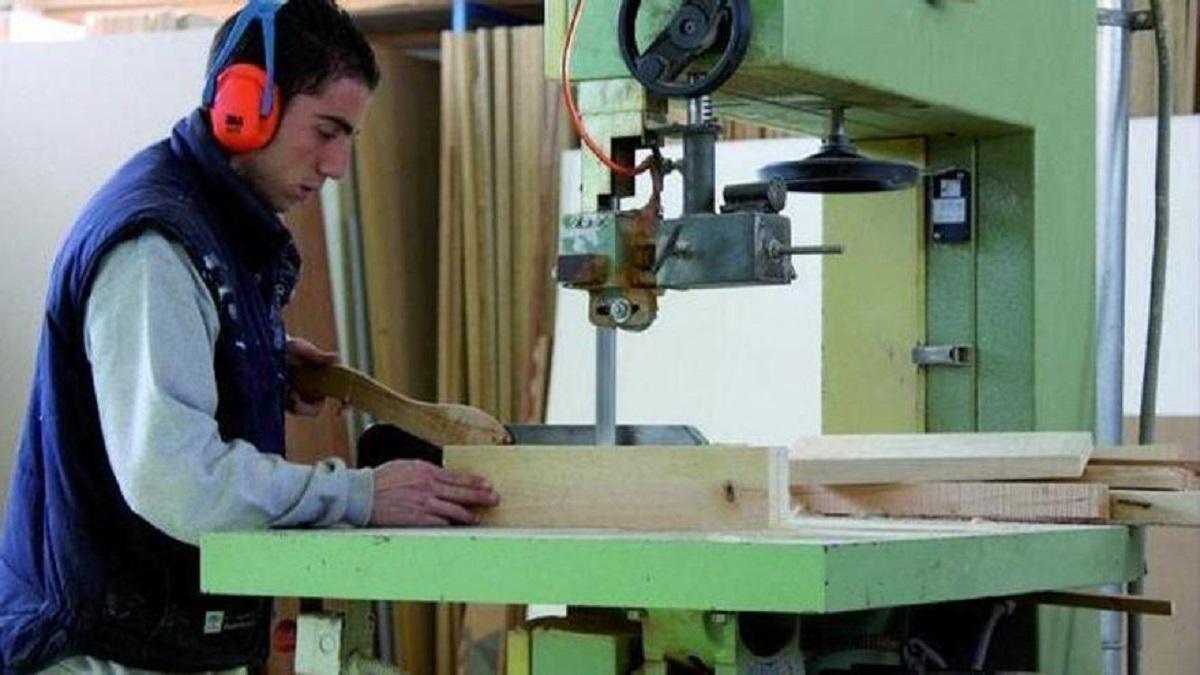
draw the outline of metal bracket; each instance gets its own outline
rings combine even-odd
[[[1098,25],[1119,27],[1134,31],[1152,30],[1154,26],[1153,14],[1151,10],[1127,11],[1116,9],[1099,9],[1097,14],[1098,20]]]
[[[340,673],[343,647],[342,634],[344,621],[342,616],[337,614],[301,614],[297,619],[297,631],[295,661],[295,672],[304,675],[320,673]]]
[[[966,345],[917,345],[912,352],[912,360],[914,364],[924,367],[936,366],[967,367],[973,364],[973,347]]]

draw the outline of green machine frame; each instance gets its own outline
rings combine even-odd
[[[924,187],[899,193],[824,198],[825,242],[845,244],[847,254],[824,262],[823,433],[1092,429],[1094,412],[1095,3],[1082,0],[751,0],[755,34],[739,71],[713,96],[717,116],[822,136],[832,106],[846,106],[847,132],[868,155],[909,160],[933,172],[949,167],[970,171],[975,202],[969,242],[946,244],[930,241]],[[646,673],[667,673],[669,660],[690,653],[718,674],[738,674],[740,616],[777,613],[845,619],[856,627],[887,620],[885,608],[922,607],[1052,589],[1090,587],[1127,580],[1137,572],[1135,534],[1121,527],[942,526],[838,520],[806,522],[774,535],[660,534],[491,530],[227,533],[206,535],[202,543],[202,586],[210,592],[389,600],[559,604],[616,610],[605,621],[590,615],[570,624],[533,623],[509,634],[510,674],[621,673],[641,655]],[[665,102],[646,95],[630,77],[616,47],[617,0],[589,0],[576,39],[572,73],[586,123],[602,142],[639,133],[646,114],[661,115]],[[1042,609],[1027,616],[1032,637],[1023,644],[1041,673],[1099,673],[1100,638],[1096,612]],[[572,0],[546,0],[546,76],[556,79]],[[974,357],[963,367],[917,367],[909,357],[919,345],[967,345]],[[645,0],[638,34],[657,32],[676,6],[672,0]],[[584,155],[585,206],[610,189],[607,173]]]
[[[850,254],[826,263],[826,350],[826,431],[1091,430],[1094,416],[1095,82],[1096,3],[1086,0],[751,0],[755,33],[738,73],[714,95],[717,115],[820,136],[825,133],[830,105],[846,105],[849,135],[871,152],[905,157],[932,169],[955,166],[972,169],[976,180],[975,235],[968,244],[926,246],[923,190],[897,195],[827,197],[826,238],[846,245]],[[611,89],[630,77],[617,49],[616,18],[620,0],[588,0],[575,44],[572,73],[574,82],[605,81]],[[908,373],[910,362],[885,354],[889,349],[907,355],[915,342],[974,344],[978,360],[971,368],[932,372],[922,385]],[[862,419],[864,373],[874,380],[887,364],[909,391],[876,391],[886,411],[909,405],[903,413],[884,413],[875,421]],[[556,78],[571,2],[547,0],[546,76]],[[670,0],[644,0],[639,32],[655,33],[676,5]],[[900,342],[874,348],[880,332]]]

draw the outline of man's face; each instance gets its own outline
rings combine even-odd
[[[297,94],[286,105],[275,136],[265,148],[235,156],[230,160],[233,170],[249,183],[254,192],[281,214],[307,200],[319,191],[326,178],[342,179],[349,168],[352,140],[362,123],[372,93],[359,79],[340,77],[327,82],[316,94]]]

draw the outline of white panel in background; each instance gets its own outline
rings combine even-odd
[[[1173,118],[1172,138],[1170,232],[1156,413],[1161,416],[1200,416],[1200,115]],[[1157,128],[1154,118],[1138,118],[1131,123],[1129,182],[1127,217],[1125,388],[1124,411],[1135,416],[1140,408],[1146,339],[1154,224],[1154,183]]]
[[[799,279],[789,286],[670,292],[660,298],[658,320],[642,334],[619,331],[617,355],[617,422],[623,424],[691,424],[713,441],[785,445],[799,436],[819,433],[821,414],[821,263],[818,256],[795,257]],[[594,423],[595,329],[587,320],[587,297],[585,292],[559,289],[548,409],[549,423]],[[815,151],[819,143],[811,139],[720,142],[715,153],[718,203],[724,184],[757,181],[756,171],[769,162],[799,158]],[[791,193],[785,213],[791,217],[793,244],[821,243],[821,198]],[[579,153],[564,154],[561,204],[564,213],[579,211]],[[667,179],[663,195],[666,216],[673,217],[681,211],[681,180],[677,173]],[[636,208],[645,202],[649,189],[648,179],[642,178],[637,197],[623,200],[622,209]],[[667,148],[666,156],[679,156],[680,146]]]
[[[18,7],[11,10],[8,14],[8,35],[7,40],[12,43],[51,42],[69,41],[82,39],[85,34],[85,28],[82,24],[59,20],[43,16],[38,12],[23,9]]]
[[[198,105],[212,29],[101,37],[71,42],[28,44],[0,44],[0,129],[0,190],[0,344],[0,372],[5,375],[0,387],[0,514],[4,509],[12,452],[23,423],[49,270],[59,243],[84,204],[116,168],[139,149],[169,134],[174,123]]]

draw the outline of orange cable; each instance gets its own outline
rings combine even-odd
[[[573,127],[586,147],[608,168],[614,173],[628,178],[632,178],[650,169],[656,163],[653,154],[635,168],[628,167],[618,163],[610,157],[605,152],[587,131],[577,107],[571,89],[570,69],[573,47],[578,25],[586,0],[578,0],[570,21],[562,56],[561,71],[562,94]]]

